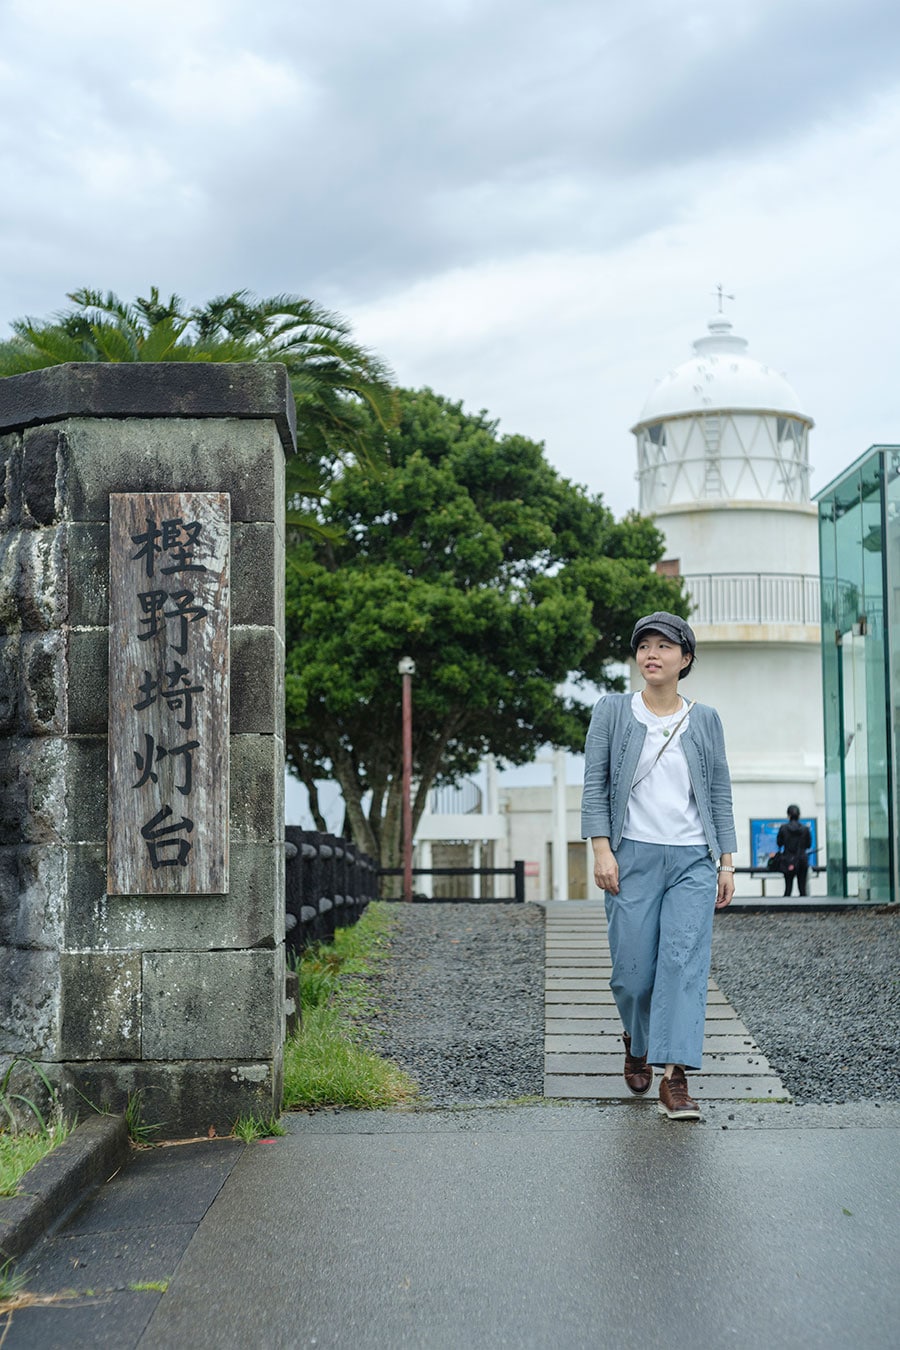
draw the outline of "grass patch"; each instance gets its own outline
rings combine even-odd
[[[418,1094],[416,1084],[394,1064],[361,1045],[357,1039],[358,1033],[332,1006],[304,1012],[302,1029],[285,1046],[284,1099],[285,1109],[321,1106],[340,1106],[361,1109],[371,1109],[408,1103]]]
[[[17,1195],[20,1181],[27,1171],[62,1142],[71,1132],[71,1127],[58,1119],[40,1131],[12,1134],[0,1133],[0,1196],[8,1197]]]
[[[240,1115],[232,1127],[232,1136],[248,1143],[254,1142],[262,1138],[284,1136],[286,1131],[275,1116],[266,1120],[252,1115]]]
[[[25,1275],[16,1274],[12,1260],[8,1260],[0,1266],[0,1303],[14,1299],[21,1293],[27,1281]]]
[[[407,1074],[369,1048],[365,1020],[376,1010],[369,980],[389,954],[389,935],[399,919],[388,904],[372,902],[356,925],[337,930],[333,944],[318,944],[303,954],[298,966],[302,1020],[301,1029],[285,1044],[284,1109],[333,1106],[367,1109],[408,1104],[418,1095],[418,1087]]]
[[[28,1119],[35,1122],[39,1131],[46,1130],[46,1123],[44,1118],[33,1099],[13,1089],[12,1081],[17,1069],[29,1070],[43,1086],[51,1105],[57,1105],[57,1095],[45,1073],[39,1064],[26,1058],[14,1058],[0,1079],[0,1129],[7,1129],[14,1134],[18,1133],[24,1108],[28,1110]]]
[[[15,1059],[9,1065],[0,1080],[0,1197],[11,1197],[18,1193],[21,1179],[32,1167],[67,1138],[74,1126],[66,1123],[62,1115],[56,1094],[41,1067],[28,1059]],[[45,1089],[50,1102],[50,1108],[46,1120],[32,1098],[13,1089],[12,1082],[16,1069],[27,1069],[38,1079]],[[24,1115],[31,1128],[23,1128],[20,1121]],[[0,1270],[8,1270],[8,1264]]]
[[[152,1135],[162,1127],[158,1124],[145,1122],[143,1118],[143,1106],[142,1089],[137,1089],[128,1095],[124,1114],[129,1137],[135,1145],[149,1147],[152,1143]]]

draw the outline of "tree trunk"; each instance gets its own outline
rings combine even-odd
[[[386,868],[400,868],[403,864],[402,810],[402,765],[395,765],[370,778],[372,796],[367,817],[363,804],[364,793],[357,768],[349,752],[338,743],[329,749],[333,770],[344,796],[346,815],[354,842]],[[412,807],[412,820],[414,833],[426,807],[429,793],[439,770],[447,743],[458,730],[464,719],[455,717],[443,730],[439,739],[431,744],[415,780]],[[381,893],[386,896],[399,896],[402,892],[402,878],[385,876],[382,880]]]
[[[397,867],[402,865],[402,775],[395,774],[389,781],[381,832],[381,866]]]
[[[348,753],[341,747],[336,747],[332,754],[332,765],[343,795],[353,839],[356,845],[375,859],[380,857],[379,842],[365,813],[362,803],[362,793],[357,774]]]
[[[323,833],[328,833],[326,821],[321,811],[317,787],[315,779],[306,775],[302,775],[301,779],[308,792],[310,811],[313,817],[317,830]]]
[[[432,746],[429,754],[421,765],[413,803],[413,827],[414,833],[427,804],[428,796],[438,772],[448,740],[455,732],[457,724],[453,723],[446,727],[438,742]]]

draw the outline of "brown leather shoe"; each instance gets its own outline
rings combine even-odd
[[[672,1120],[700,1120],[700,1110],[696,1101],[689,1096],[686,1076],[684,1070],[676,1065],[670,1077],[663,1076],[660,1082],[658,1111]]]
[[[626,1084],[631,1092],[636,1095],[642,1095],[648,1091],[651,1085],[653,1077],[653,1067],[647,1065],[646,1054],[639,1056],[632,1056],[630,1052],[631,1039],[629,1033],[624,1033],[622,1038],[625,1045],[625,1057],[624,1076]]]

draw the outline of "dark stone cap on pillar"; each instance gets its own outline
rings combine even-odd
[[[205,418],[272,419],[275,423],[286,455],[296,450],[296,409],[286,369],[282,364],[173,362],[136,363],[68,363],[0,379],[0,434],[70,418]]]

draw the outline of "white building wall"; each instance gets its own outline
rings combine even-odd
[[[551,896],[550,853],[554,825],[553,790],[550,786],[523,787],[500,788],[500,808],[507,822],[506,842],[507,860],[503,865],[509,865],[517,858],[526,862],[526,901],[548,900]],[[569,784],[566,788],[566,830],[570,846],[580,847],[581,786]],[[575,880],[574,870],[570,867],[570,883]]]
[[[817,509],[811,505],[773,503],[751,506],[744,502],[711,502],[668,508],[655,514],[653,518],[666,537],[666,557],[680,560],[681,573],[722,573],[753,572],[819,575]]]

